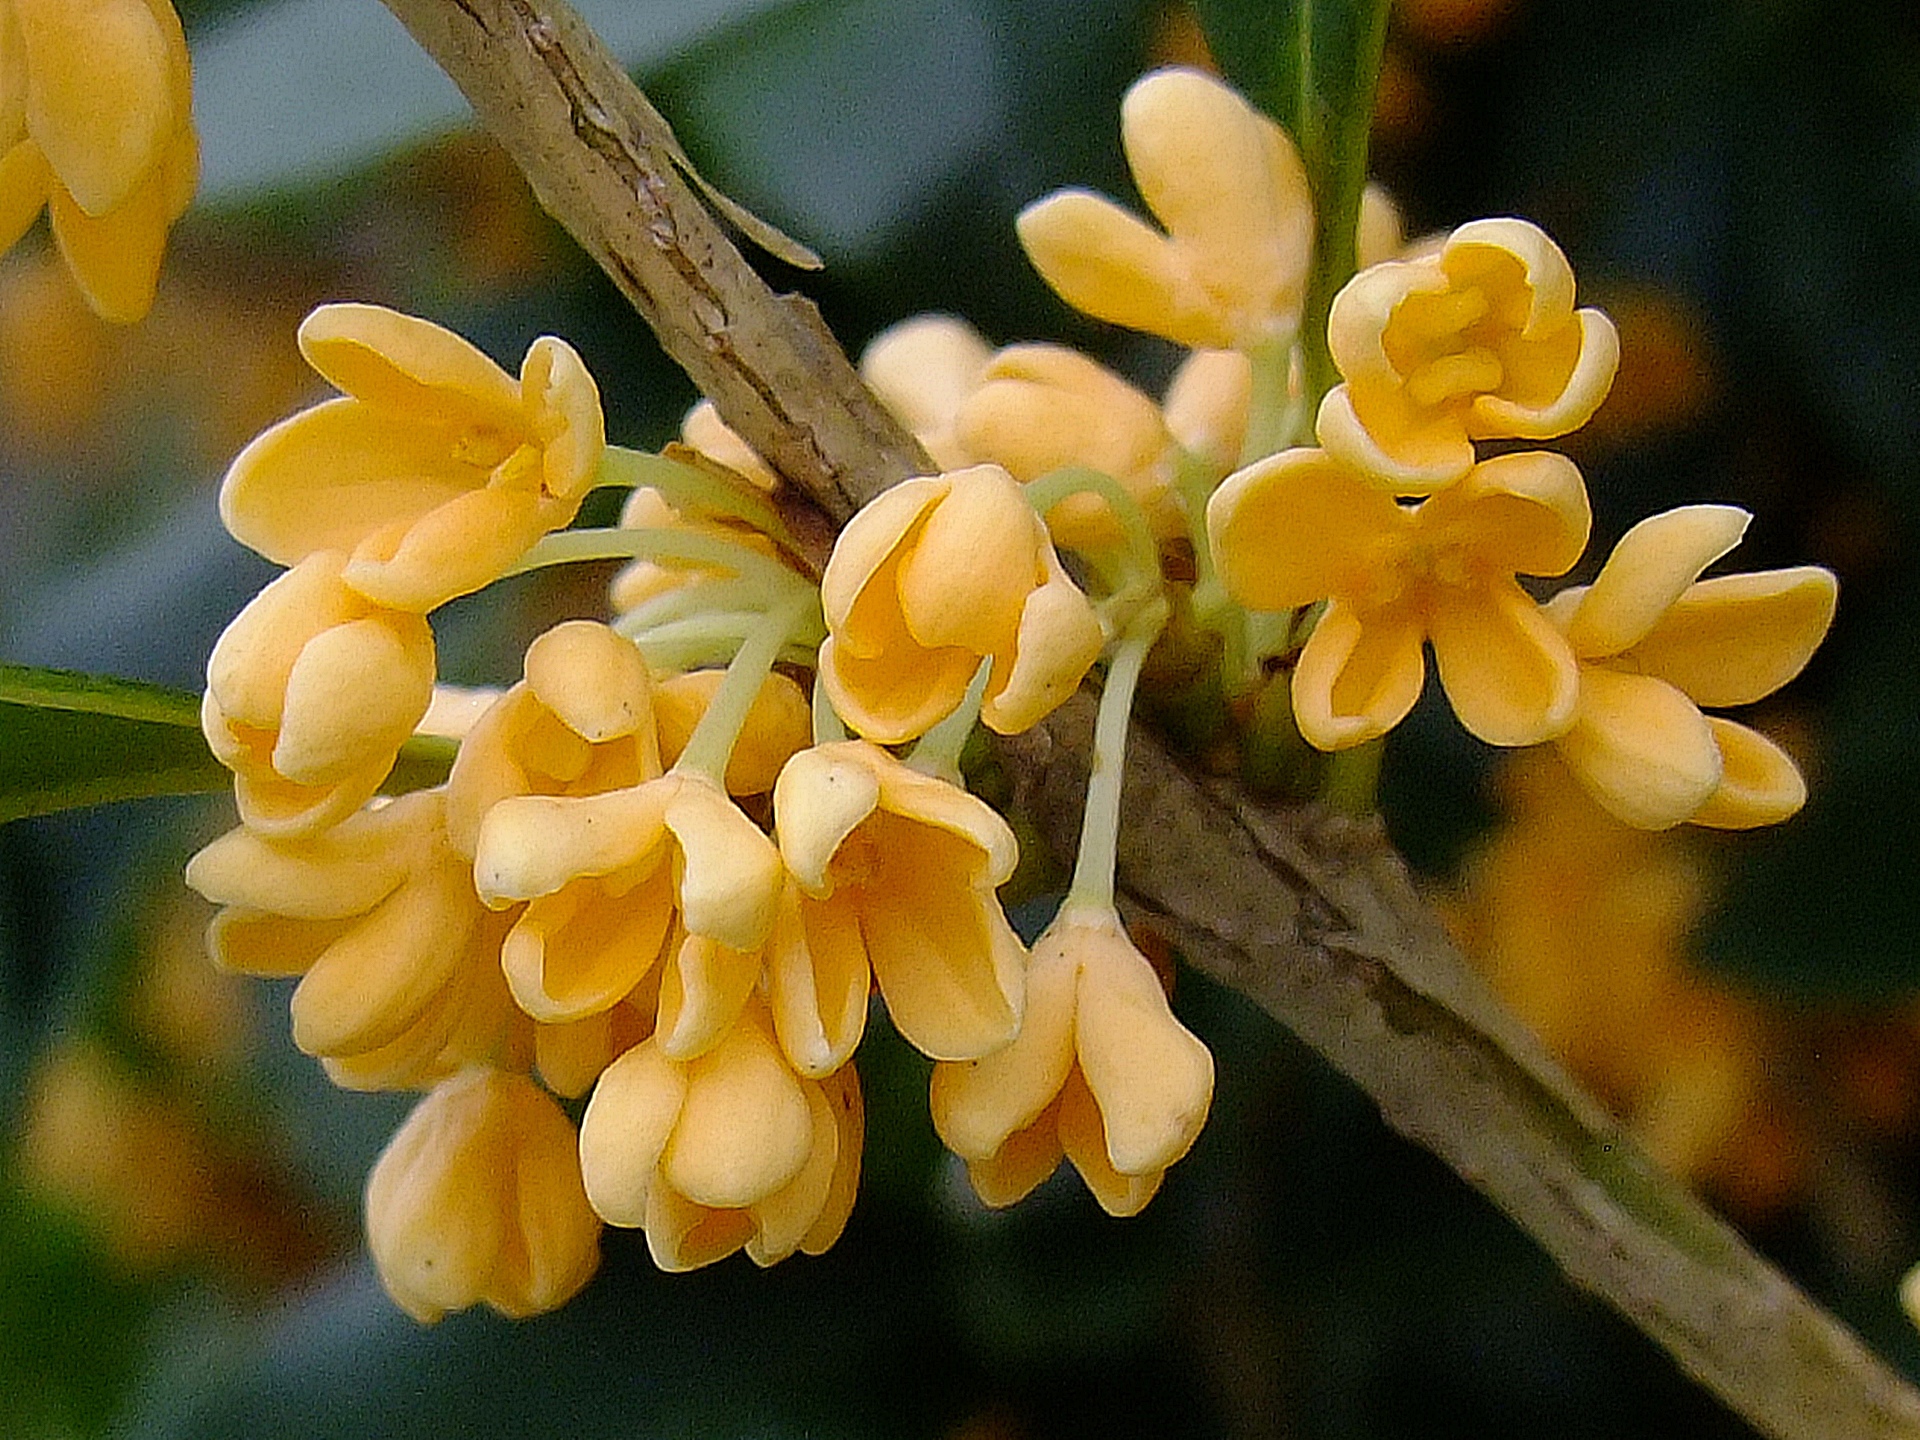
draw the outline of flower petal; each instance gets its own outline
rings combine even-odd
[[[1042,554],[1046,581],[1029,593],[1021,610],[1011,657],[997,655],[980,713],[983,723],[999,734],[1017,734],[1037,723],[1071,696],[1105,647],[1106,635],[1090,602],[1069,577],[1050,544]]]
[[[967,1161],[981,1161],[993,1156],[1017,1133],[1027,1128],[1052,1104],[1074,1063],[1073,1032],[1078,966],[1071,956],[1055,948],[1036,955],[1027,970],[1023,1016],[1017,1036],[1004,1048],[976,1060],[936,1064],[931,1082],[930,1101],[934,1124],[945,1146]]]
[[[967,882],[979,853],[963,841],[944,832],[881,815],[873,823],[870,842],[882,868],[863,890],[859,914],[874,976],[899,1034],[937,1061],[971,1059],[1007,1045],[1020,1025],[1025,952],[991,891]]]
[[[1572,724],[1580,696],[1580,671],[1566,640],[1517,584],[1510,580],[1479,590],[1464,591],[1451,587],[1440,591],[1429,619],[1429,634],[1443,687],[1458,717],[1469,732],[1490,745],[1515,746],[1539,743],[1562,733]]]
[[[421,614],[498,580],[540,537],[571,522],[575,502],[548,499],[529,491],[498,486],[461,492],[417,519],[370,533],[359,542],[342,576],[345,582],[378,603]]]
[[[812,1119],[804,1087],[761,1025],[750,1019],[734,1026],[715,1048],[690,1064],[687,1095],[661,1160],[661,1175],[678,1193],[699,1204],[717,1208],[740,1208],[762,1201],[793,1181],[805,1164],[812,1146]]]
[[[960,647],[984,655],[1010,646],[1019,623],[1022,603],[1040,581],[1040,550],[1046,543],[1044,532],[1015,479],[998,465],[980,465],[946,475],[950,492],[929,511],[914,541],[902,554],[898,576],[899,602],[908,633],[925,648]]]
[[[1059,1131],[1058,1103],[1056,1099],[1032,1123],[1012,1135],[990,1155],[966,1161],[969,1180],[981,1201],[989,1207],[1002,1208],[1016,1204],[1055,1173],[1064,1154]]]
[[[841,530],[821,578],[822,607],[829,629],[846,640],[852,652],[864,658],[877,654],[877,646],[867,641],[854,613],[869,588],[878,589],[872,605],[888,615],[898,612],[897,598],[892,589],[897,571],[888,570],[883,583],[876,584],[887,561],[903,546],[925,512],[945,497],[951,487],[946,476],[912,478],[889,488],[862,508]]]
[[[1065,1082],[1059,1103],[1059,1130],[1062,1147],[1103,1209],[1110,1215],[1123,1218],[1138,1214],[1157,1192],[1165,1171],[1157,1169],[1136,1175],[1123,1174],[1112,1167],[1101,1110],[1078,1067]]]
[[[644,1224],[648,1218],[648,1193],[689,1091],[688,1068],[668,1060],[654,1043],[646,1041],[613,1061],[601,1075],[582,1117],[579,1146],[584,1187],[592,1208],[608,1223],[628,1227]]]
[[[1579,710],[1574,727],[1556,741],[1561,754],[1588,792],[1618,819],[1643,829],[1664,829],[1690,818],[1722,782],[1722,755],[1707,720],[1681,692],[1657,678],[1582,665]]]
[[[86,213],[97,216],[121,206],[159,162],[169,140],[186,122],[187,98],[176,83],[174,48],[184,51],[184,40],[169,7],[152,7],[140,0],[13,0],[25,51],[29,81],[25,123],[65,188]]]
[[[1688,817],[1691,823],[1718,828],[1743,829],[1782,822],[1797,812],[1807,800],[1806,783],[1793,759],[1774,743],[1753,730],[1718,716],[1706,716],[1722,758],[1722,781],[1705,802]]]
[[[1830,571],[1812,566],[1716,577],[1690,585],[1630,652],[1636,666],[1677,686],[1703,708],[1747,705],[1775,691],[1798,675],[1830,628],[1837,599],[1837,583]]]
[[[1086,190],[1071,189],[1056,192],[1022,209],[1015,221],[1019,241],[1039,274],[1068,304],[1093,317],[1193,346],[1232,348],[1238,339],[1222,320],[1167,238],[1110,200]]]
[[[696,777],[678,776],[679,784],[666,808],[664,822],[679,844],[680,860],[676,867],[677,900],[686,930],[738,951],[756,951],[771,931],[784,873],[780,856],[773,843],[719,787]]]
[[[566,342],[550,335],[535,339],[522,361],[520,384],[525,428],[542,452],[542,487],[547,497],[578,502],[595,483],[605,448],[604,417],[598,388],[581,357]]]
[[[817,1080],[839,1069],[851,1056],[864,1032],[872,986],[871,969],[855,908],[847,902],[806,900],[796,885],[786,889],[767,955],[768,994],[779,1042],[799,1074]]]
[[[1694,505],[1676,508],[1640,521],[1621,538],[1590,588],[1581,593],[1566,619],[1565,630],[1576,654],[1585,660],[1617,655],[1642,640],[1706,567],[1737,545],[1751,518],[1746,511],[1726,505]]]
[[[1425,684],[1424,627],[1417,617],[1399,608],[1371,612],[1364,617],[1337,599],[1328,603],[1300,654],[1291,684],[1295,717],[1303,736],[1321,750],[1336,750],[1362,743],[1390,731],[1411,710]]]
[[[528,686],[536,698],[578,735],[590,742],[599,743],[652,728],[652,685],[647,667],[636,645],[607,626],[583,619],[563,623],[537,637],[527,649],[524,666]]]
[[[433,429],[447,429],[465,437],[474,465],[488,471],[527,438],[522,412],[520,387],[501,367],[463,338],[432,322],[376,305],[340,302],[317,307],[300,325],[297,338],[303,355],[318,372],[338,388],[388,416]]]
[[[647,977],[662,954],[674,916],[671,873],[662,863],[616,897],[592,880],[578,880],[554,894],[533,899],[504,941],[499,959],[517,1005],[535,1020],[551,1024],[573,1022],[613,1008]]]
[[[1518,574],[1558,576],[1572,567],[1586,548],[1592,521],[1586,488],[1577,467],[1562,455],[1542,450],[1501,455],[1477,465],[1458,484],[1431,497],[1418,512],[1421,537],[1432,544],[1450,543],[1471,554],[1475,563],[1495,569],[1503,576]]]
[[[832,860],[849,835],[874,812],[882,797],[878,768],[866,758],[865,747],[856,742],[848,745],[829,744],[801,751],[786,764],[773,790],[779,850],[790,873],[806,893],[823,899],[834,887],[829,872]]]
[[[454,455],[445,432],[415,424],[408,417],[383,414],[352,398],[340,398],[303,411],[261,433],[236,457],[223,482],[219,501],[222,521],[235,538],[278,564],[293,565],[317,550],[351,551],[367,537],[398,524],[409,524],[456,498],[485,485],[488,472]]]
[[[1127,1176],[1162,1171],[1187,1153],[1203,1125],[1213,1096],[1214,1067],[1210,1051],[1173,1016],[1156,972],[1116,926],[1069,926],[1053,943],[1074,946],[1080,963],[1075,1020],[1075,1043],[1079,1067],[1100,1111],[1107,1157],[1116,1171]]]
[[[663,1053],[677,1061],[691,1060],[712,1048],[737,1021],[762,971],[762,957],[760,950],[734,950],[698,934],[683,935],[662,977],[656,1037]]]
[[[1413,523],[1385,493],[1323,450],[1297,447],[1258,461],[1227,477],[1208,503],[1208,531],[1216,565],[1231,596],[1250,609],[1281,612],[1369,585]]]
[[[293,1040],[306,1054],[350,1055],[389,1043],[415,1022],[449,982],[466,952],[466,942],[480,914],[467,883],[464,865],[449,851],[419,870],[358,925],[345,933],[314,962],[296,989],[291,1004]]]
[[[306,643],[288,673],[280,731],[273,750],[274,771],[299,785],[332,784],[380,757],[393,757],[412,732],[431,699],[435,661],[431,632],[420,617],[393,613],[328,627]]]

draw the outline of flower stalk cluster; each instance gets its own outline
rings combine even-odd
[[[1585,785],[1632,824],[1763,824],[1798,805],[1798,771],[1769,741],[1696,708],[1746,705],[1796,674],[1831,618],[1832,577],[1814,569],[1699,580],[1745,522],[1725,506],[1674,511],[1631,532],[1591,586],[1542,604],[1520,579],[1569,574],[1591,529],[1584,481],[1564,455],[1509,447],[1569,432],[1601,403],[1618,349],[1605,317],[1573,306],[1573,275],[1551,240],[1521,220],[1485,220],[1363,271],[1333,302],[1329,344],[1342,379],[1326,396],[1306,393],[1300,339],[1315,227],[1305,176],[1287,135],[1212,77],[1175,69],[1139,81],[1122,111],[1127,154],[1159,229],[1084,191],[1049,197],[1021,215],[1019,236],[1046,280],[1086,312],[1192,348],[1162,400],[1063,346],[992,346],[952,317],[909,320],[873,342],[862,373],[941,467],[884,491],[850,521],[816,574],[781,520],[778,476],[703,404],[659,456],[608,446],[592,376],[564,341],[537,339],[515,376],[437,325],[367,305],[322,306],[301,328],[302,351],[343,394],[267,430],[233,462],[220,502],[231,531],[288,570],[236,618],[209,662],[208,743],[233,770],[242,825],[194,858],[188,880],[219,906],[211,946],[230,968],[295,977],[294,1037],[344,1085],[427,1091],[367,1186],[371,1248],[395,1300],[424,1320],[481,1300],[510,1315],[551,1309],[589,1279],[601,1224],[638,1228],[663,1269],[686,1270],[744,1250],[760,1265],[832,1245],[853,1212],[865,1132],[855,1057],[875,1002],[933,1068],[933,1122],[987,1204],[1011,1204],[1069,1160],[1110,1214],[1135,1214],[1195,1141],[1211,1103],[1214,1067],[1115,909],[1113,873],[1127,730],[1137,691],[1213,673],[1241,719],[1277,716],[1317,748],[1355,751],[1402,719],[1423,687],[1428,646],[1461,722],[1493,745],[1555,743]],[[443,787],[381,798],[399,746],[435,705],[432,610],[512,573],[619,558],[608,620],[573,618],[533,640],[518,679],[456,722],[459,754]],[[1008,736],[1038,724],[1105,663],[1081,848],[1068,895],[1029,951],[999,899],[1019,857],[1009,821],[966,789],[959,758],[978,726]],[[617,528],[569,529],[595,485],[629,489]]]

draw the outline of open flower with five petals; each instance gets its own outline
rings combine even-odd
[[[1684,821],[1723,828],[1746,828],[1785,820],[1805,803],[1805,784],[1791,758],[1756,731],[1699,708],[1745,706],[1770,694],[1800,673],[1832,623],[1838,587],[1830,571],[1811,566],[1698,579],[1703,570],[1738,544],[1750,517],[1736,507],[1694,504],[1642,520],[1623,537],[1591,586],[1573,588],[1555,597],[1546,611],[1565,633],[1579,664],[1579,702],[1574,722],[1556,746],[1588,792],[1619,819],[1642,828],[1661,829]]]
[[[930,1092],[934,1123],[945,1145],[965,1160],[976,1191],[991,1206],[1012,1205],[1053,1173],[1063,1155],[1071,1159],[1104,1209],[1119,1217],[1136,1213],[1152,1198],[1168,1168],[1185,1154],[1197,1137],[1210,1106],[1214,1074],[1211,1053],[1173,1016],[1157,974],[1108,907],[1075,908],[1070,904],[1034,945],[1022,1028],[1012,1044],[979,1060],[936,1065]]]
[[[462,338],[430,322],[368,304],[331,304],[316,308],[299,327],[300,347],[311,365],[346,394],[283,420],[250,443],[231,465],[220,494],[221,516],[234,537],[278,563],[293,565],[318,550],[351,552],[342,578],[361,593],[392,608],[421,613],[497,580],[540,536],[569,523],[595,479],[606,443],[598,390],[578,355],[564,341],[544,336],[529,348],[517,380]]]
[[[1043,278],[1070,304],[1090,315],[1191,346],[1253,350],[1291,343],[1297,331],[1312,246],[1313,216],[1306,174],[1293,144],[1282,130],[1222,82],[1197,70],[1166,68],[1133,84],[1122,103],[1122,141],[1134,181],[1164,233],[1105,198],[1084,190],[1063,190],[1028,206],[1016,220],[1020,241]]]
[[[1070,695],[1101,652],[1106,637],[1090,603],[1064,570],[1045,529],[1010,473],[996,465],[979,465],[961,471],[903,481],[869,503],[843,528],[821,580],[821,600],[830,634],[820,647],[818,674],[839,714],[860,734],[881,744],[899,743],[923,733],[960,705],[983,659],[992,661],[980,717],[995,731],[1014,734],[1036,723]]]
[[[60,251],[89,305],[105,319],[125,324],[141,319],[151,307],[167,233],[191,200],[198,177],[198,146],[191,120],[189,57],[179,20],[169,0],[0,0],[0,252],[12,247],[44,207]]]
[[[1579,681],[1570,646],[1514,576],[1565,574],[1585,548],[1591,513],[1582,479],[1570,460],[1548,452],[1517,453],[1485,461],[1454,486],[1416,505],[1405,505],[1323,450],[1294,448],[1229,476],[1209,503],[1209,536],[1223,581],[1235,599],[1252,610],[1281,611],[1326,602],[1294,669],[1292,691],[1300,732],[1320,749],[1343,749],[1386,733],[1410,711],[1424,684],[1423,644],[1431,644],[1447,695],[1465,728],[1490,744],[1534,744],[1562,733],[1573,721]]]
[[[1319,412],[1316,431],[1323,447],[1397,494],[1428,493],[1457,481],[1474,465],[1473,441],[1498,438],[1547,439],[1568,433],[1588,420],[1609,390],[1618,362],[1618,334],[1604,313],[1574,307],[1574,275],[1563,254],[1546,234],[1522,219],[1477,220],[1455,230],[1436,251],[1418,258],[1376,265],[1358,274],[1335,296],[1328,326],[1329,347],[1344,381],[1328,393]]]
[[[798,1251],[818,1255],[833,1244],[845,1226],[857,1189],[865,1120],[860,1089],[851,1064],[820,1080],[797,1075],[775,1041],[764,1005],[755,1001],[712,1048],[694,1059],[675,1059],[652,1039],[626,1052],[602,1074],[582,1119],[580,1153],[587,1195],[597,1214],[614,1226],[644,1226],[650,1252],[662,1270],[683,1271],[712,1263],[742,1248],[762,1267]]]
[[[768,954],[768,987],[780,1044],[803,1075],[824,1076],[843,1064],[860,1039],[876,980],[898,1032],[918,1049],[936,1059],[974,1058],[1005,1045],[1019,1029],[1025,953],[995,896],[1017,863],[1017,844],[1006,822],[982,801],[944,780],[921,774],[867,741],[847,741],[804,750],[787,762],[774,791],[776,832],[790,877]]]
[[[400,1307],[425,1324],[482,1301],[508,1317],[522,1318],[559,1308],[585,1285],[598,1267],[600,1222],[587,1203],[581,1179],[575,1128],[556,1102],[525,1076],[475,1066],[442,1082],[419,1104],[387,1145],[369,1177],[365,1195],[369,1246],[382,1284]]]

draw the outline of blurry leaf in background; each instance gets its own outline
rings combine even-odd
[[[204,793],[224,789],[230,777],[209,752],[200,731],[198,698],[140,682],[3,664],[0,668],[0,822],[77,806],[155,795]]]
[[[187,693],[114,677],[0,664],[0,823],[28,816],[134,798],[224,791],[232,778],[207,749],[200,727],[198,698]],[[451,765],[453,743],[419,736],[404,746],[390,788],[410,789],[437,782]]]
[[[201,205],[226,206],[260,191],[313,185],[366,167],[393,152],[471,122],[471,112],[457,88],[410,39],[392,15],[378,3],[343,4],[340,0],[279,0],[244,7],[194,37],[195,108],[202,142]],[[703,36],[794,0],[705,0],[636,4],[628,0],[581,0],[576,8],[629,67],[650,69]]]

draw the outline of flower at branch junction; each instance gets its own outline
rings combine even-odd
[[[1579,683],[1572,650],[1514,576],[1563,574],[1576,562],[1589,537],[1590,511],[1583,482],[1573,463],[1552,452],[1515,453],[1485,461],[1448,489],[1409,507],[1324,450],[1293,448],[1230,475],[1209,503],[1209,534],[1224,583],[1236,600],[1254,610],[1281,611],[1327,602],[1299,656],[1291,687],[1301,734],[1321,749],[1341,749],[1382,735],[1408,714],[1424,685],[1423,643],[1431,643],[1448,700],[1467,729],[1492,745],[1528,745],[1555,737],[1573,722]]]
[[[508,1317],[522,1318],[559,1308],[585,1285],[598,1267],[600,1222],[585,1200],[574,1127],[554,1099],[524,1076],[476,1066],[445,1080],[422,1100],[386,1147],[367,1181],[365,1209],[369,1244],[382,1284],[398,1305],[424,1324],[482,1301]]]
[[[995,895],[1017,864],[1017,845],[1009,826],[988,805],[952,784],[920,773],[866,741],[847,741],[804,750],[787,762],[774,791],[776,833],[790,877],[768,957],[768,987],[779,1041],[800,1073],[819,1078],[843,1065],[862,1036],[870,988],[877,982],[897,1031],[923,1052],[937,1059],[975,1058],[1009,1043],[1020,1025],[1025,953]]]
[[[198,145],[190,117],[191,91],[189,57],[178,17],[167,0],[0,0],[0,252],[12,247],[44,207],[57,244],[86,300],[105,320],[135,322],[150,310],[168,229],[188,207],[198,179]]]
[[[755,1001],[708,1052],[687,1061],[670,1058],[653,1039],[626,1052],[603,1073],[583,1116],[579,1148],[587,1195],[595,1211],[611,1225],[644,1226],[653,1260],[665,1271],[685,1271],[717,1261],[743,1247],[758,1265],[771,1265],[798,1250],[817,1256],[831,1246],[845,1227],[857,1190],[865,1118],[860,1089],[851,1064],[818,1081],[795,1074],[773,1037],[764,1005]]]
[[[424,617],[377,604],[342,581],[343,552],[314,552],[264,588],[229,624],[211,652],[202,710],[202,728],[215,757],[235,773],[236,802],[244,822],[268,835],[304,835],[338,822],[363,805],[386,779],[401,747],[427,710],[433,690],[435,655],[432,633]]]
[[[1172,439],[1154,402],[1115,373],[1067,346],[1027,343],[1002,349],[981,371],[978,385],[962,404],[955,423],[960,442],[974,457],[1000,465],[1024,484],[1065,466],[1083,466],[1108,474],[1138,502],[1156,536],[1165,539],[1184,532],[1184,521],[1172,488],[1174,457]],[[1056,543],[1071,549],[1095,550],[1120,543],[1121,532],[1105,500],[1089,492],[1066,497],[1044,517]]]
[[[528,350],[517,381],[467,341],[432,323],[369,304],[331,304],[316,308],[299,327],[299,346],[311,365],[346,394],[294,415],[255,438],[231,465],[220,494],[221,516],[234,537],[277,563],[292,565],[320,550],[350,551],[342,579],[361,593],[391,608],[422,613],[497,580],[541,535],[569,524],[596,476],[606,443],[598,391],[579,356],[562,340],[542,336]]]
[[[859,369],[862,378],[890,412],[916,438],[936,466],[944,470],[958,470],[985,457],[970,453],[955,431],[961,406],[972,393],[992,356],[992,347],[971,325],[953,316],[928,314],[898,322],[874,338],[862,353]]]
[[[1037,270],[1068,303],[1092,316],[1191,346],[1251,350],[1291,343],[1298,329],[1313,236],[1313,214],[1305,170],[1288,135],[1220,81],[1193,69],[1167,69],[1148,74],[1131,87],[1122,103],[1122,141],[1134,181],[1165,234],[1105,198],[1085,190],[1062,190],[1027,207],[1017,219],[1018,236]]]
[[[1372,266],[1356,275],[1334,299],[1328,327],[1329,347],[1343,379],[1323,400],[1316,427],[1320,443],[1397,494],[1429,493],[1459,480],[1474,465],[1473,441],[1498,438],[1547,439],[1578,429],[1604,399],[1618,364],[1618,339],[1612,323],[1597,309],[1574,310],[1574,275],[1563,254],[1546,234],[1522,219],[1477,220],[1457,229],[1430,255]]]
[[[1560,753],[1593,798],[1626,823],[1656,830],[1686,821],[1723,828],[1746,828],[1785,820],[1805,803],[1806,787],[1791,757],[1750,728],[1699,709],[1748,705],[1774,692],[1802,670],[1832,623],[1838,586],[1832,573],[1815,565],[1698,579],[1704,569],[1737,545],[1751,517],[1737,507],[1694,504],[1647,518],[1624,535],[1591,587],[1575,587],[1553,598],[1545,613],[1563,630],[1578,661],[1579,689],[1575,723],[1556,742]]]
[[[1064,570],[1044,527],[1011,475],[997,465],[980,465],[959,471],[907,480],[889,489],[860,511],[841,532],[821,581],[821,599],[830,634],[820,647],[818,673],[840,715],[862,736],[882,744],[900,743],[924,732],[959,706],[984,658],[992,661],[980,717],[999,733],[1016,733],[1036,723],[1069,696],[1103,649],[1105,634],[1089,601]]]
[[[991,1206],[1012,1205],[1053,1173],[1063,1155],[1071,1159],[1103,1208],[1115,1216],[1135,1215],[1153,1197],[1167,1169],[1185,1154],[1197,1137],[1210,1107],[1214,1075],[1211,1053],[1173,1015],[1155,970],[1129,939],[1117,916],[1108,908],[1075,908],[1070,902],[1034,946],[1022,1028],[1012,1044],[979,1060],[936,1065],[930,1093],[934,1123],[945,1145],[964,1160],[977,1193]]]

